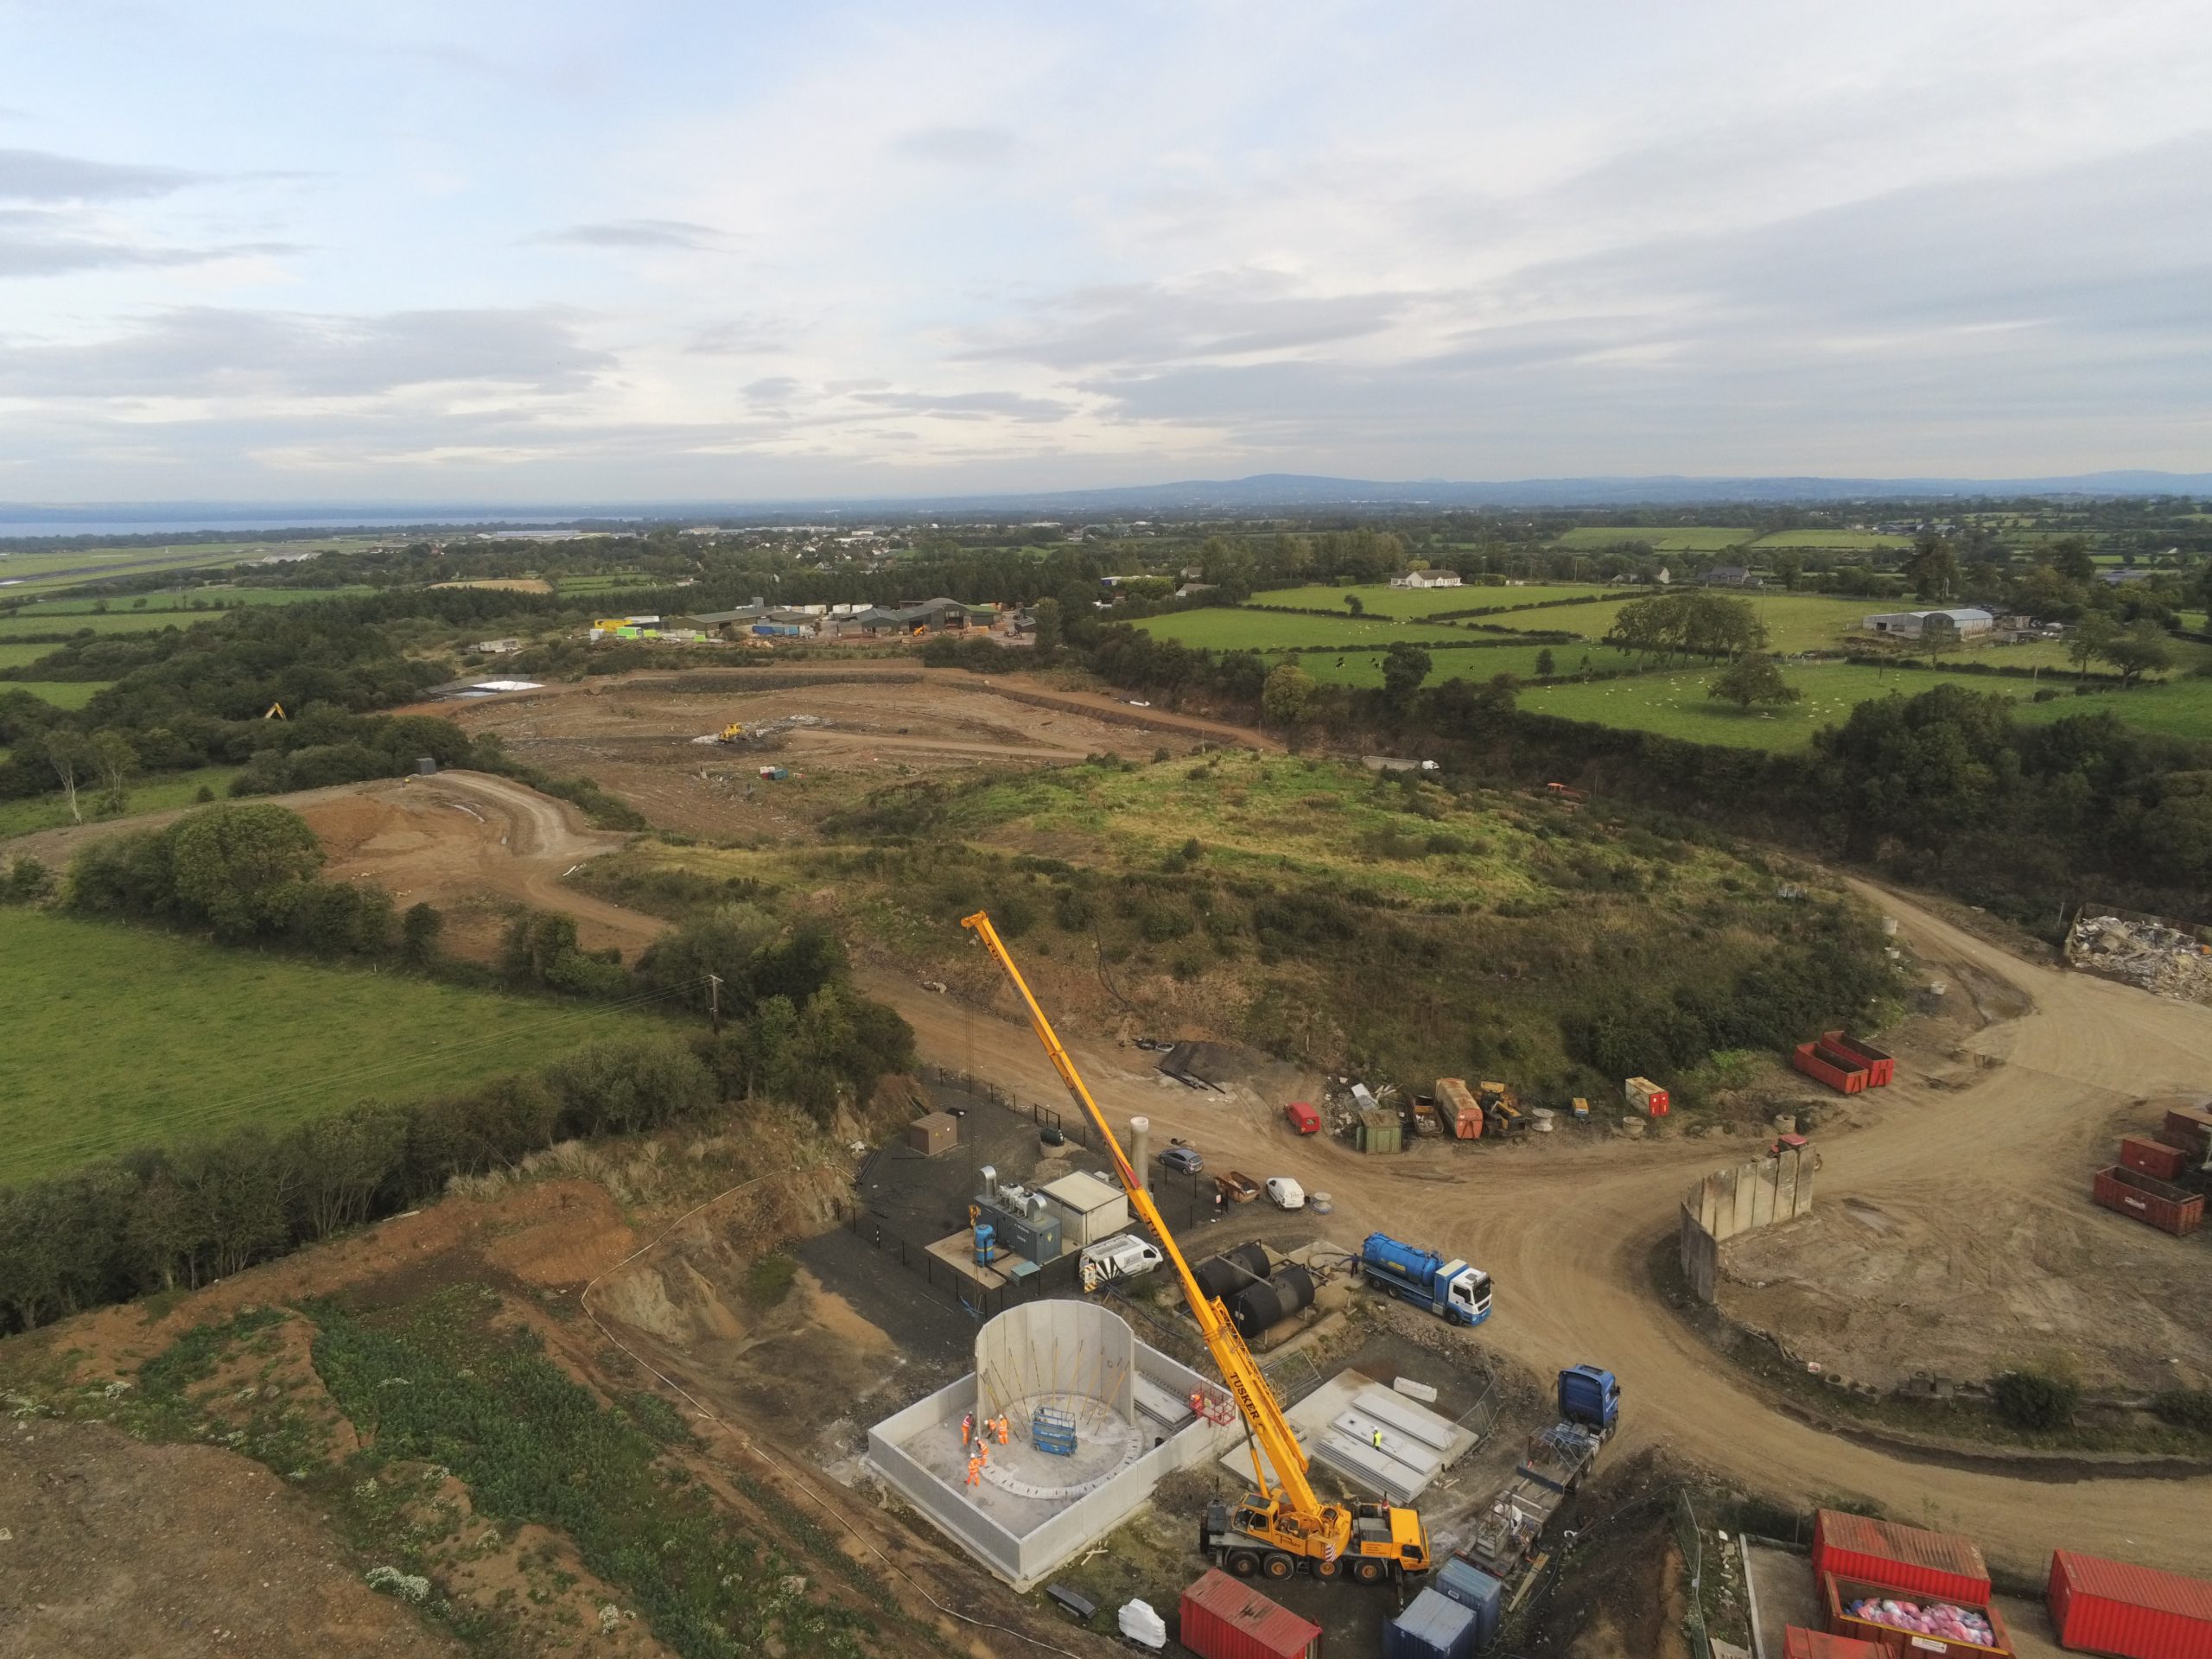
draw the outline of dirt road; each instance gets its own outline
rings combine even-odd
[[[2212,1522],[2212,1481],[2041,1480],[1914,1461],[1802,1425],[1717,1358],[1650,1294],[1646,1263],[1655,1243],[1672,1233],[1681,1192],[1695,1174],[1744,1156],[1744,1142],[1669,1141],[1647,1146],[1566,1135],[1465,1155],[1433,1143],[1379,1166],[1331,1144],[1290,1136],[1270,1101],[1193,1091],[1136,1067],[1136,1051],[1078,1049],[1078,1065],[1118,1130],[1133,1111],[1151,1116],[1155,1147],[1173,1134],[1254,1174],[1289,1173],[1335,1198],[1334,1233],[1349,1241],[1378,1226],[1480,1263],[1496,1278],[1498,1310],[1484,1332],[1496,1346],[1541,1373],[1582,1358],[1605,1363],[1623,1378],[1626,1447],[1659,1445],[1752,1488],[1792,1497],[1860,1493],[1902,1517],[1971,1533],[2005,1568],[2033,1575],[2059,1545],[2183,1571],[2201,1572]],[[2017,960],[1897,896],[1867,889],[1923,958],[1961,964],[2025,994],[2028,1012],[1986,1027],[1967,1045],[1986,1065],[1947,1089],[1902,1073],[1878,1122],[1824,1142],[1824,1183],[1941,1196],[1950,1204],[2086,1206],[2069,1173],[2119,1099],[2202,1090],[2212,1056],[2212,1011]],[[869,992],[894,1002],[916,1027],[925,1058],[988,1077],[1031,1100],[1062,1106],[1065,1094],[1027,1027],[925,991],[904,976],[878,970],[867,976]],[[2104,1230],[2115,1254],[2142,1246],[2141,1228],[2113,1216]]]

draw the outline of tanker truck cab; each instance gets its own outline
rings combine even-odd
[[[1376,1232],[1363,1240],[1357,1265],[1362,1277],[1376,1287],[1433,1313],[1452,1323],[1469,1325],[1482,1323],[1492,1310],[1492,1285],[1489,1275],[1462,1260],[1446,1261],[1440,1254]]]
[[[1446,1316],[1458,1323],[1472,1325],[1482,1322],[1489,1317],[1492,1304],[1492,1287],[1489,1275],[1463,1263],[1457,1263],[1463,1270],[1451,1280],[1447,1299],[1450,1312]]]

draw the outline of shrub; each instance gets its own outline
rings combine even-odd
[[[2158,1395],[2153,1402],[2152,1410],[2163,1421],[2177,1427],[2212,1433],[2212,1389],[2193,1388],[2170,1390]]]
[[[2070,1424],[2081,1395],[2079,1385],[2068,1379],[2031,1369],[2005,1371],[1994,1380],[1993,1408],[2000,1419],[2017,1428],[2035,1431],[2053,1429]]]

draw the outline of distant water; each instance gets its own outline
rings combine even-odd
[[[282,530],[372,530],[473,525],[488,524],[533,526],[564,525],[576,522],[580,515],[537,515],[480,511],[448,513],[423,512],[404,515],[294,513],[270,514],[255,518],[184,517],[171,518],[107,519],[54,518],[27,520],[0,518],[0,538],[93,536],[146,536],[205,531],[234,532],[247,537],[265,536]],[[588,515],[594,522],[638,521],[639,515]]]

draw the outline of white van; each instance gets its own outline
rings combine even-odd
[[[1287,1177],[1273,1177],[1266,1180],[1264,1189],[1268,1198],[1279,1207],[1287,1210],[1298,1210],[1306,1207],[1306,1197],[1301,1185],[1295,1179]]]
[[[1130,1234],[1122,1234],[1093,1243],[1082,1251],[1079,1266],[1083,1287],[1087,1293],[1113,1280],[1135,1277],[1160,1265],[1166,1258],[1156,1246]]]

